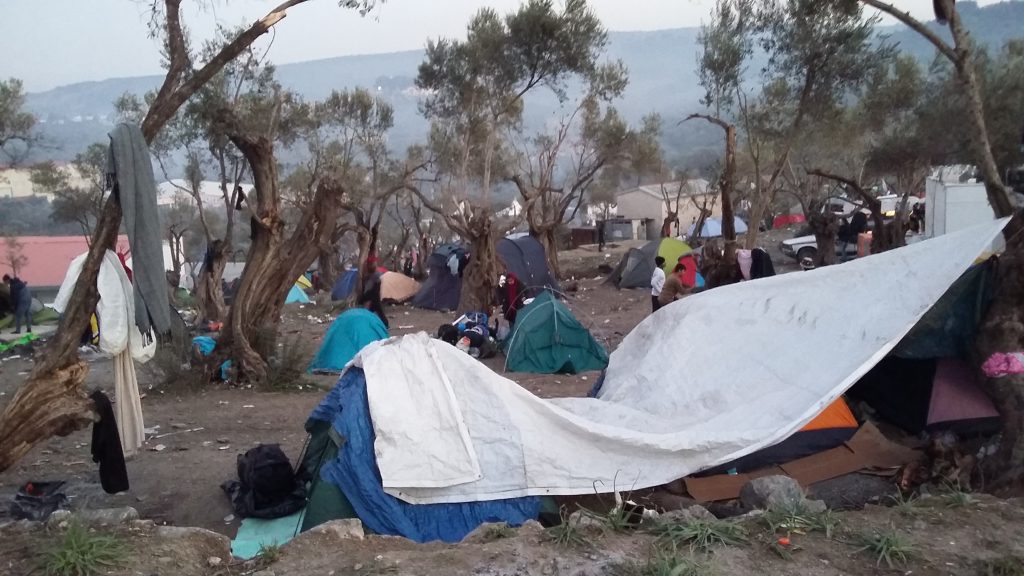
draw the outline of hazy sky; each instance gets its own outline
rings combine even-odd
[[[157,44],[147,36],[145,0],[4,0],[4,14],[0,21],[0,46],[4,55],[0,68],[0,77],[22,78],[28,91],[38,91],[73,82],[160,73],[160,58]],[[277,64],[343,55],[377,53],[422,48],[429,37],[460,37],[470,16],[481,6],[491,6],[504,13],[517,7],[520,0],[389,0],[365,19],[355,11],[338,8],[336,0],[315,0],[292,9],[277,29],[270,59]],[[591,0],[592,7],[610,30],[648,30],[699,25],[707,15],[714,0]],[[217,22],[234,25],[254,20],[279,4],[281,0],[184,0],[186,22],[195,38],[208,38]],[[931,0],[894,0],[897,5],[922,18],[930,15]],[[204,3],[207,9],[195,8]]]

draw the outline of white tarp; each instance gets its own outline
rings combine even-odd
[[[657,486],[772,445],[796,432],[886,355],[989,244],[1007,222],[1003,220],[848,263],[742,283],[695,295],[663,308],[639,324],[613,353],[600,399],[541,400],[448,344],[417,334],[369,346],[356,359],[365,369],[369,404],[376,437],[375,451],[384,487],[389,493],[412,503],[477,501],[530,495],[581,494]]]

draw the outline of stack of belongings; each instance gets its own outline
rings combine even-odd
[[[492,357],[496,354],[498,346],[492,335],[495,331],[488,326],[488,314],[481,312],[467,312],[450,324],[442,324],[437,331],[437,338],[454,346],[459,350],[468,354],[473,358],[484,359]]]

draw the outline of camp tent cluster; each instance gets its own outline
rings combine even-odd
[[[428,259],[428,278],[412,300],[413,305],[420,308],[439,310],[457,310],[461,299],[462,281],[460,262],[464,263],[470,256],[463,247],[453,244],[446,244],[437,247]],[[528,235],[515,238],[504,238],[498,242],[496,249],[499,258],[506,271],[516,275],[524,287],[527,296],[534,296],[546,290],[558,288],[558,283],[550,271],[543,246],[535,239]]]
[[[316,473],[304,528],[335,517],[358,517],[375,533],[400,535],[418,541],[458,541],[483,521],[504,521],[514,525],[537,516],[550,495],[591,494],[595,486],[644,488],[727,467],[751,468],[849,441],[858,425],[842,396],[853,387],[866,386],[896,358],[920,360],[917,391],[900,399],[872,399],[916,412],[907,429],[990,425],[995,410],[981,398],[954,359],[963,333],[977,323],[979,286],[985,284],[985,265],[972,265],[1004,225],[1005,220],[837,266],[728,286],[697,294],[659,310],[637,325],[612,355],[602,384],[593,398],[540,399],[451,346],[420,333],[372,343],[363,348],[306,424],[313,438],[306,461]],[[536,307],[559,322],[565,319],[555,299],[541,294]],[[722,358],[722,341],[729,341],[732,357]],[[859,312],[853,315],[835,301],[846,301]],[[850,282],[860,287],[852,296]]]

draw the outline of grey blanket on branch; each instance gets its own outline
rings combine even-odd
[[[112,178],[113,189],[119,198],[123,213],[123,219],[131,247],[135,306],[135,322],[141,333],[145,336],[153,326],[160,335],[170,331],[168,292],[163,258],[161,230],[157,205],[157,193],[148,146],[138,125],[120,124],[109,135],[111,142],[108,158],[108,177]]]

